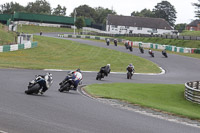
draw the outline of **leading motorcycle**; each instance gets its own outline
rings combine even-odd
[[[29,95],[34,94],[38,94],[43,87],[47,87],[45,88],[49,89],[53,82],[52,74],[48,73],[45,75],[35,75],[35,79],[29,82],[28,86],[28,90],[25,91],[25,93]]]

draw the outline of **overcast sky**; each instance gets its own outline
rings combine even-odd
[[[134,11],[140,11],[145,8],[152,10],[157,4],[158,3],[159,3],[163,0],[45,0],[49,2],[52,8],[56,8],[59,3],[61,6],[65,6],[67,9],[66,13],[69,15],[73,12],[74,8],[78,7],[78,6],[86,4],[87,5],[94,8],[94,7],[98,7],[100,6],[106,8],[112,9],[117,12],[117,14],[121,15],[130,16],[130,14]],[[198,3],[198,0],[166,0],[169,2],[174,6],[177,12],[176,17],[177,15],[176,23],[175,21],[176,24],[181,23],[189,23],[193,20],[198,18],[193,17],[195,16],[194,10],[195,12],[195,7],[191,5],[193,4],[191,3]],[[21,5],[25,6],[29,3],[27,2],[34,2],[37,0],[0,0],[0,5],[6,3],[11,2],[11,1],[19,3]]]

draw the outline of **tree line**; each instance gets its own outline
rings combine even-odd
[[[7,3],[0,5],[0,14],[13,14],[15,11],[18,12],[35,13],[40,14],[55,15],[62,16],[66,16],[66,12],[67,8],[58,4],[56,8],[51,8],[51,7],[50,3],[45,0],[37,0],[34,2],[29,2],[25,7],[16,2],[15,3],[13,2]],[[146,8],[140,11],[134,11],[129,15],[134,16],[149,17],[158,18],[162,18],[166,20],[170,25],[170,26],[174,27],[178,29],[183,29],[186,24],[184,23],[176,25],[175,24],[176,18],[176,13],[177,13],[175,8],[170,2],[166,1],[160,1],[162,2],[156,4],[152,10]],[[79,5],[81,6],[75,8],[73,12],[69,15],[73,17],[76,10],[76,17],[89,18],[91,19],[93,24],[98,24],[105,25],[106,23],[106,18],[108,14],[112,14],[116,15],[118,14],[114,11],[107,8],[99,7],[97,7],[93,8],[87,5]],[[200,0],[197,1],[199,2],[191,4],[195,7],[196,11],[195,10],[196,17],[200,18]]]

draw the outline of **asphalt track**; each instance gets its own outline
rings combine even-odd
[[[3,131],[9,133],[190,133],[199,133],[200,129],[198,124],[189,124],[183,120],[176,120],[176,118],[160,118],[161,116],[156,117],[133,109],[105,101],[94,99],[84,95],[80,90],[78,92],[72,91],[68,93],[60,93],[57,91],[59,82],[65,77],[66,72],[60,71],[52,71],[54,82],[50,89],[42,96],[33,96],[24,94],[24,90],[26,90],[28,82],[34,78],[34,75],[45,73],[43,70],[6,69],[0,69],[0,133]],[[158,75],[144,75],[140,74],[134,75],[133,80],[127,80],[125,74],[111,74],[102,81],[95,80],[96,72],[83,72],[84,79],[82,84],[122,82],[147,83],[183,84],[188,81],[199,80],[199,72],[200,60],[198,59],[171,54],[169,54],[169,58],[163,58],[160,52],[155,52],[155,58],[151,58],[145,50],[145,54],[140,54],[138,49],[134,49],[133,52],[128,52],[125,48],[120,46],[116,47],[112,45],[106,47],[105,43],[95,42],[89,40],[75,39],[68,39],[70,40],[77,41],[81,43],[118,50],[122,52],[127,52],[145,58],[154,62],[166,70],[166,74]],[[43,34],[49,36],[54,37],[58,34]]]

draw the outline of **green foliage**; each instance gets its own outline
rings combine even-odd
[[[58,6],[57,7],[53,9],[52,15],[63,16],[67,15],[66,14],[66,7],[64,5],[63,8],[58,4]]]
[[[107,8],[105,9],[102,7],[98,7],[94,9],[96,10],[95,11],[97,15],[95,19],[94,17],[94,19],[97,24],[101,24],[105,25],[106,23],[106,19],[109,13],[110,14],[116,14],[116,12]]]
[[[185,30],[187,24],[185,23],[181,24],[176,24],[174,28],[176,31],[177,29],[180,34],[183,30]]]
[[[76,16],[79,17],[91,18],[95,18],[96,16],[95,10],[91,7],[90,7],[87,5],[82,5],[78,7],[73,10],[76,10]],[[73,13],[72,11],[71,16],[74,17],[74,12]]]
[[[136,72],[148,73],[161,72],[157,65],[145,59],[126,53],[122,53],[118,51],[88,45],[84,44],[80,44],[80,43],[67,40],[61,39],[52,38],[40,36],[34,36],[34,41],[38,41],[38,47],[31,49],[22,50],[10,52],[0,53],[0,67],[11,68],[18,68],[41,69],[58,69],[73,70],[79,68],[82,70],[93,71],[99,71],[100,67],[107,64],[111,64],[111,69],[116,72],[119,71],[124,72],[126,71],[126,67],[130,62],[134,62]],[[80,52],[74,52],[74,50],[78,50]]]
[[[21,12],[25,11],[25,8],[23,6],[16,2],[15,3],[11,2],[9,3],[7,3],[0,5],[0,13],[5,14],[13,14],[15,12]]]
[[[126,101],[129,103],[135,104],[168,112],[178,115],[185,116],[194,119],[200,119],[200,115],[199,111],[200,109],[200,105],[192,103],[188,101],[184,98],[184,85],[164,84],[143,84],[123,83],[114,83],[110,84],[96,84],[90,85],[85,88],[87,92],[88,92],[93,95],[99,97],[115,99]]]
[[[154,13],[156,18],[162,18],[166,20],[171,26],[174,26],[176,19],[176,13],[177,13],[173,5],[172,5],[167,1],[162,1],[162,2],[157,4],[153,10]]]
[[[139,12],[137,11],[138,12],[133,11],[131,14],[131,16],[135,16],[146,17],[154,17],[155,16],[153,12],[149,9],[145,9],[147,8],[144,9]]]
[[[78,17],[76,21],[75,20],[75,25],[79,31],[79,29],[83,29],[81,28],[85,26],[85,22],[83,18],[84,17]]]
[[[195,3],[192,3],[192,4],[195,8],[196,9],[195,13],[196,15],[194,16],[200,18],[200,9],[199,11],[200,7],[200,0],[197,1],[199,2]]]
[[[50,3],[45,0],[37,0],[34,2],[29,2],[27,6],[25,7],[26,11],[26,12],[30,13],[43,14],[49,14],[50,15],[51,14],[51,10]]]

